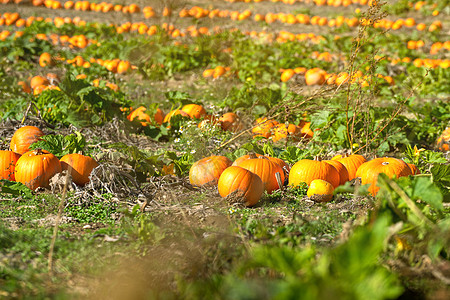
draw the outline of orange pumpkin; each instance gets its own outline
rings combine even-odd
[[[366,162],[366,160],[362,155],[354,154],[353,155],[345,156],[339,159],[340,158],[336,159],[343,164],[346,168],[349,174],[349,180],[352,180],[357,177],[355,176],[358,168],[359,168],[359,166]]]
[[[241,167],[237,166],[231,166],[223,171],[219,179],[218,184],[218,189],[219,193],[222,197],[226,197],[235,192],[237,197],[242,197],[244,205],[248,207],[254,206],[260,199],[264,191],[264,186],[261,178],[257,175]]]
[[[151,122],[150,117],[149,115],[145,113],[146,109],[144,106],[141,106],[131,112],[127,117],[128,120],[132,121],[137,118],[141,123],[142,126],[146,126]]]
[[[264,155],[253,153],[245,155],[244,155],[238,158],[233,162],[232,166],[238,166],[244,161],[249,159],[261,157],[265,157],[271,161],[277,164],[285,171],[285,173],[286,177],[289,172],[290,168],[290,167],[286,162],[279,158],[266,156]]]
[[[255,153],[251,153],[251,154],[244,155],[238,158],[233,162],[232,166],[237,166],[244,161],[252,158],[263,157],[264,155],[259,154]]]
[[[154,116],[154,118],[157,124],[162,125],[165,115],[163,111],[159,108],[158,107]]]
[[[421,173],[419,169],[418,169],[416,165],[408,163],[407,163],[411,170],[411,174],[414,175],[422,174]]]
[[[37,87],[38,86],[45,85],[49,85],[49,80],[42,76],[38,75],[31,78],[30,83],[30,87],[33,89]]]
[[[294,164],[291,169],[289,175],[289,185],[294,186],[298,186],[301,182],[305,182],[308,186],[314,179],[321,179],[326,181],[332,184],[334,188],[338,187],[340,182],[339,174],[335,167],[323,161],[313,160],[307,159],[303,159]]]
[[[438,150],[443,151],[443,152],[450,151],[450,127],[449,127],[445,129],[440,136],[437,141],[437,146]]]
[[[323,161],[333,166],[338,171],[340,179],[339,185],[341,185],[345,184],[345,182],[349,181],[349,175],[348,171],[344,165],[340,162],[336,160],[325,160]]]
[[[281,123],[276,125],[273,127],[273,133],[271,137],[274,143],[282,139],[286,139],[289,135],[290,136],[295,139],[293,140],[298,140],[298,136],[299,136],[301,131],[300,127],[297,126],[293,124],[290,124],[286,125],[285,123]]]
[[[20,157],[21,155],[12,151],[2,150],[0,150],[0,179],[5,179],[11,181],[15,181],[15,177],[14,173],[15,167],[17,161]]]
[[[191,167],[189,173],[189,179],[191,184],[197,186],[213,185],[217,184],[220,176],[224,170],[232,165],[231,160],[224,156],[209,156],[211,157],[206,157],[194,163]]]
[[[370,184],[369,191],[374,197],[380,188],[376,185],[379,173],[385,173],[389,178],[407,176],[412,174],[411,170],[407,164],[403,161],[395,158],[384,157],[382,158],[377,158],[364,163],[359,167],[356,173],[356,177],[361,177],[361,184]]]
[[[272,128],[278,124],[278,122],[274,120],[268,120],[268,119],[264,117],[265,118],[258,118],[256,121],[258,125],[252,129],[252,133],[254,134],[254,137],[261,136],[268,138],[272,135]]]
[[[238,131],[242,129],[242,125],[239,120],[238,116],[234,113],[233,112],[229,112],[222,115],[218,120],[220,123],[222,129],[226,131],[230,131],[234,132]]]
[[[25,153],[17,160],[15,168],[15,178],[17,182],[21,182],[31,189],[34,190],[40,187],[49,188],[49,180],[56,174],[61,172],[61,165],[59,159],[52,154],[43,150],[37,149]]]
[[[45,134],[38,128],[34,126],[25,126],[18,129],[14,134],[11,140],[10,145],[10,149],[14,152],[19,154],[23,154],[29,150],[29,146],[33,143],[38,141],[40,137]]]
[[[80,154],[75,153],[73,154],[68,154],[64,156],[60,159],[62,170],[68,170],[71,166],[71,171],[72,181],[78,185],[83,186],[90,181],[89,177],[93,169],[100,165],[91,157]]]
[[[254,173],[260,177],[264,185],[264,189],[270,194],[275,190],[282,188],[280,187],[276,178],[276,173],[280,173],[281,183],[283,185],[285,178],[284,171],[280,165],[271,161],[263,156],[256,158],[251,158],[247,160],[242,161],[239,166],[250,171]]]
[[[198,119],[206,115],[207,114],[205,108],[204,110],[203,106],[196,104],[186,104],[188,105],[184,105],[181,110],[189,115],[189,117]]]
[[[319,68],[315,68],[308,70],[305,74],[305,81],[307,85],[322,85],[325,81],[325,71]]]
[[[39,59],[39,64],[41,67],[52,66],[54,62],[51,55],[48,53],[47,52],[43,52],[40,56]]]
[[[165,117],[164,116],[163,123],[168,123],[172,117],[173,116],[178,115],[182,115],[184,117],[189,117],[188,113],[187,113],[184,111],[178,109],[170,111]]]

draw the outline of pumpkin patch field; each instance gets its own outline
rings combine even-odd
[[[152,0],[142,1],[0,0],[0,299],[450,299],[450,2],[440,1],[312,0]]]

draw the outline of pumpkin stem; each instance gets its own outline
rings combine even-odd
[[[320,161],[323,159],[318,155],[316,156],[314,156],[314,161]]]
[[[283,186],[283,184],[281,180],[281,176],[279,172],[276,172],[275,175],[276,180],[278,184],[280,190],[282,190]]]
[[[389,162],[385,161],[387,162],[383,162],[380,164],[384,165],[382,166],[389,165]]]
[[[35,151],[35,155],[42,155],[43,153],[42,148],[36,148]]]
[[[256,153],[253,152],[248,154],[249,155],[249,159],[253,159],[257,158],[257,157]]]

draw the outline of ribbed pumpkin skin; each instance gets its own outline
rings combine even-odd
[[[318,179],[316,179],[311,182],[307,191],[307,196],[312,200],[318,202],[327,202],[331,201],[333,196],[334,188],[330,183],[324,180]]]
[[[191,167],[189,173],[189,179],[191,184],[198,186],[209,185],[213,185],[217,184],[220,176],[224,170],[232,165],[231,160],[224,156],[209,156],[211,157],[206,157],[194,163]]]
[[[411,174],[414,175],[422,174],[421,173],[419,169],[418,169],[416,165],[408,163],[407,163],[411,170]]]
[[[367,162],[361,165],[358,169],[356,176],[361,178],[361,184],[370,184],[369,191],[374,197],[380,188],[376,186],[378,175],[382,173],[386,174],[389,178],[407,176],[412,174],[410,167],[403,161],[395,158],[384,157],[382,158],[377,158]]]
[[[244,161],[239,164],[239,166],[250,171],[254,173],[260,177],[264,185],[264,189],[270,194],[275,190],[280,188],[276,179],[276,173],[280,173],[281,182],[283,185],[285,178],[284,172],[282,167],[275,163],[264,157],[249,159]]]
[[[344,165],[340,162],[336,160],[325,160],[323,161],[333,166],[338,171],[340,179],[339,185],[341,185],[345,184],[345,182],[349,181],[349,175],[348,171]]]
[[[18,160],[15,167],[15,178],[17,182],[21,182],[31,189],[34,190],[40,187],[48,188],[50,178],[61,171],[61,165],[59,159],[49,152],[42,150],[32,150],[22,155]]]
[[[17,161],[20,157],[21,155],[12,151],[2,150],[0,150],[0,179],[5,179],[11,181],[15,181],[15,174],[14,176],[15,166]]]
[[[207,113],[203,106],[195,104],[186,104],[188,105],[184,105],[181,110],[188,114],[191,118],[200,118],[206,115]]]
[[[218,183],[218,188],[219,194],[223,197],[225,197],[232,193],[236,191],[243,197],[245,206],[250,207],[256,205],[264,192],[264,186],[262,181],[259,176],[243,168],[236,166],[231,166],[221,173]]]
[[[74,153],[76,154],[68,154],[64,156],[60,159],[62,170],[68,170],[69,166],[73,167],[72,168],[71,173],[72,181],[78,185],[83,186],[90,181],[89,176],[93,169],[99,165],[93,158],[80,154]]]
[[[255,155],[257,159],[259,157],[264,157],[264,155],[253,153],[255,154],[250,154],[244,155],[238,158],[233,162],[232,166],[238,166],[243,162],[249,159],[252,159],[252,155]]]
[[[18,129],[14,134],[11,140],[10,147],[11,151],[21,154],[23,154],[29,150],[29,146],[34,142],[38,141],[39,137],[43,136],[44,134],[40,129],[34,126],[25,126]]]
[[[332,184],[335,189],[339,185],[340,179],[338,171],[331,165],[326,162],[306,159],[303,159],[294,164],[291,169],[289,175],[289,185],[294,186],[298,186],[301,182],[305,182],[309,186],[312,181],[316,179],[321,179],[326,181]]]
[[[367,161],[362,155],[354,154],[337,160],[340,162],[345,166],[349,174],[349,180],[352,180],[357,177],[356,174],[357,170],[361,165]]]

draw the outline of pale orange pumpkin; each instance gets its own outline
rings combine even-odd
[[[24,184],[33,190],[37,189],[39,187],[49,188],[49,180],[56,174],[61,172],[61,165],[59,159],[51,153],[40,149],[36,149],[25,153],[17,160],[15,168],[15,180]]]
[[[75,153],[73,154],[68,154],[64,156],[60,159],[62,170],[68,170],[70,166],[70,170],[72,178],[72,181],[78,185],[83,186],[90,181],[89,177],[93,169],[100,165],[91,157],[80,154]]]
[[[29,150],[29,146],[35,142],[37,142],[41,136],[45,135],[40,129],[34,126],[25,126],[18,129],[14,134],[11,140],[10,145],[10,149],[14,152],[21,154],[23,154]]]
[[[202,159],[194,163],[191,167],[189,173],[189,180],[192,185],[199,186],[213,185],[217,184],[220,176],[224,170],[232,165],[231,160],[224,156],[210,156]]]
[[[376,186],[379,173],[385,173],[389,178],[407,176],[412,174],[410,167],[403,161],[395,158],[384,157],[382,158],[376,158],[367,162],[363,163],[358,169],[356,173],[356,177],[361,177],[361,184],[370,184],[369,191],[374,197],[380,188]]]
[[[237,197],[242,197],[244,205],[248,207],[254,206],[260,199],[264,191],[264,186],[262,181],[260,177],[250,171],[238,166],[231,166],[223,171],[219,179],[218,184],[218,189],[219,193],[222,197],[226,197],[231,194],[235,193]]]

